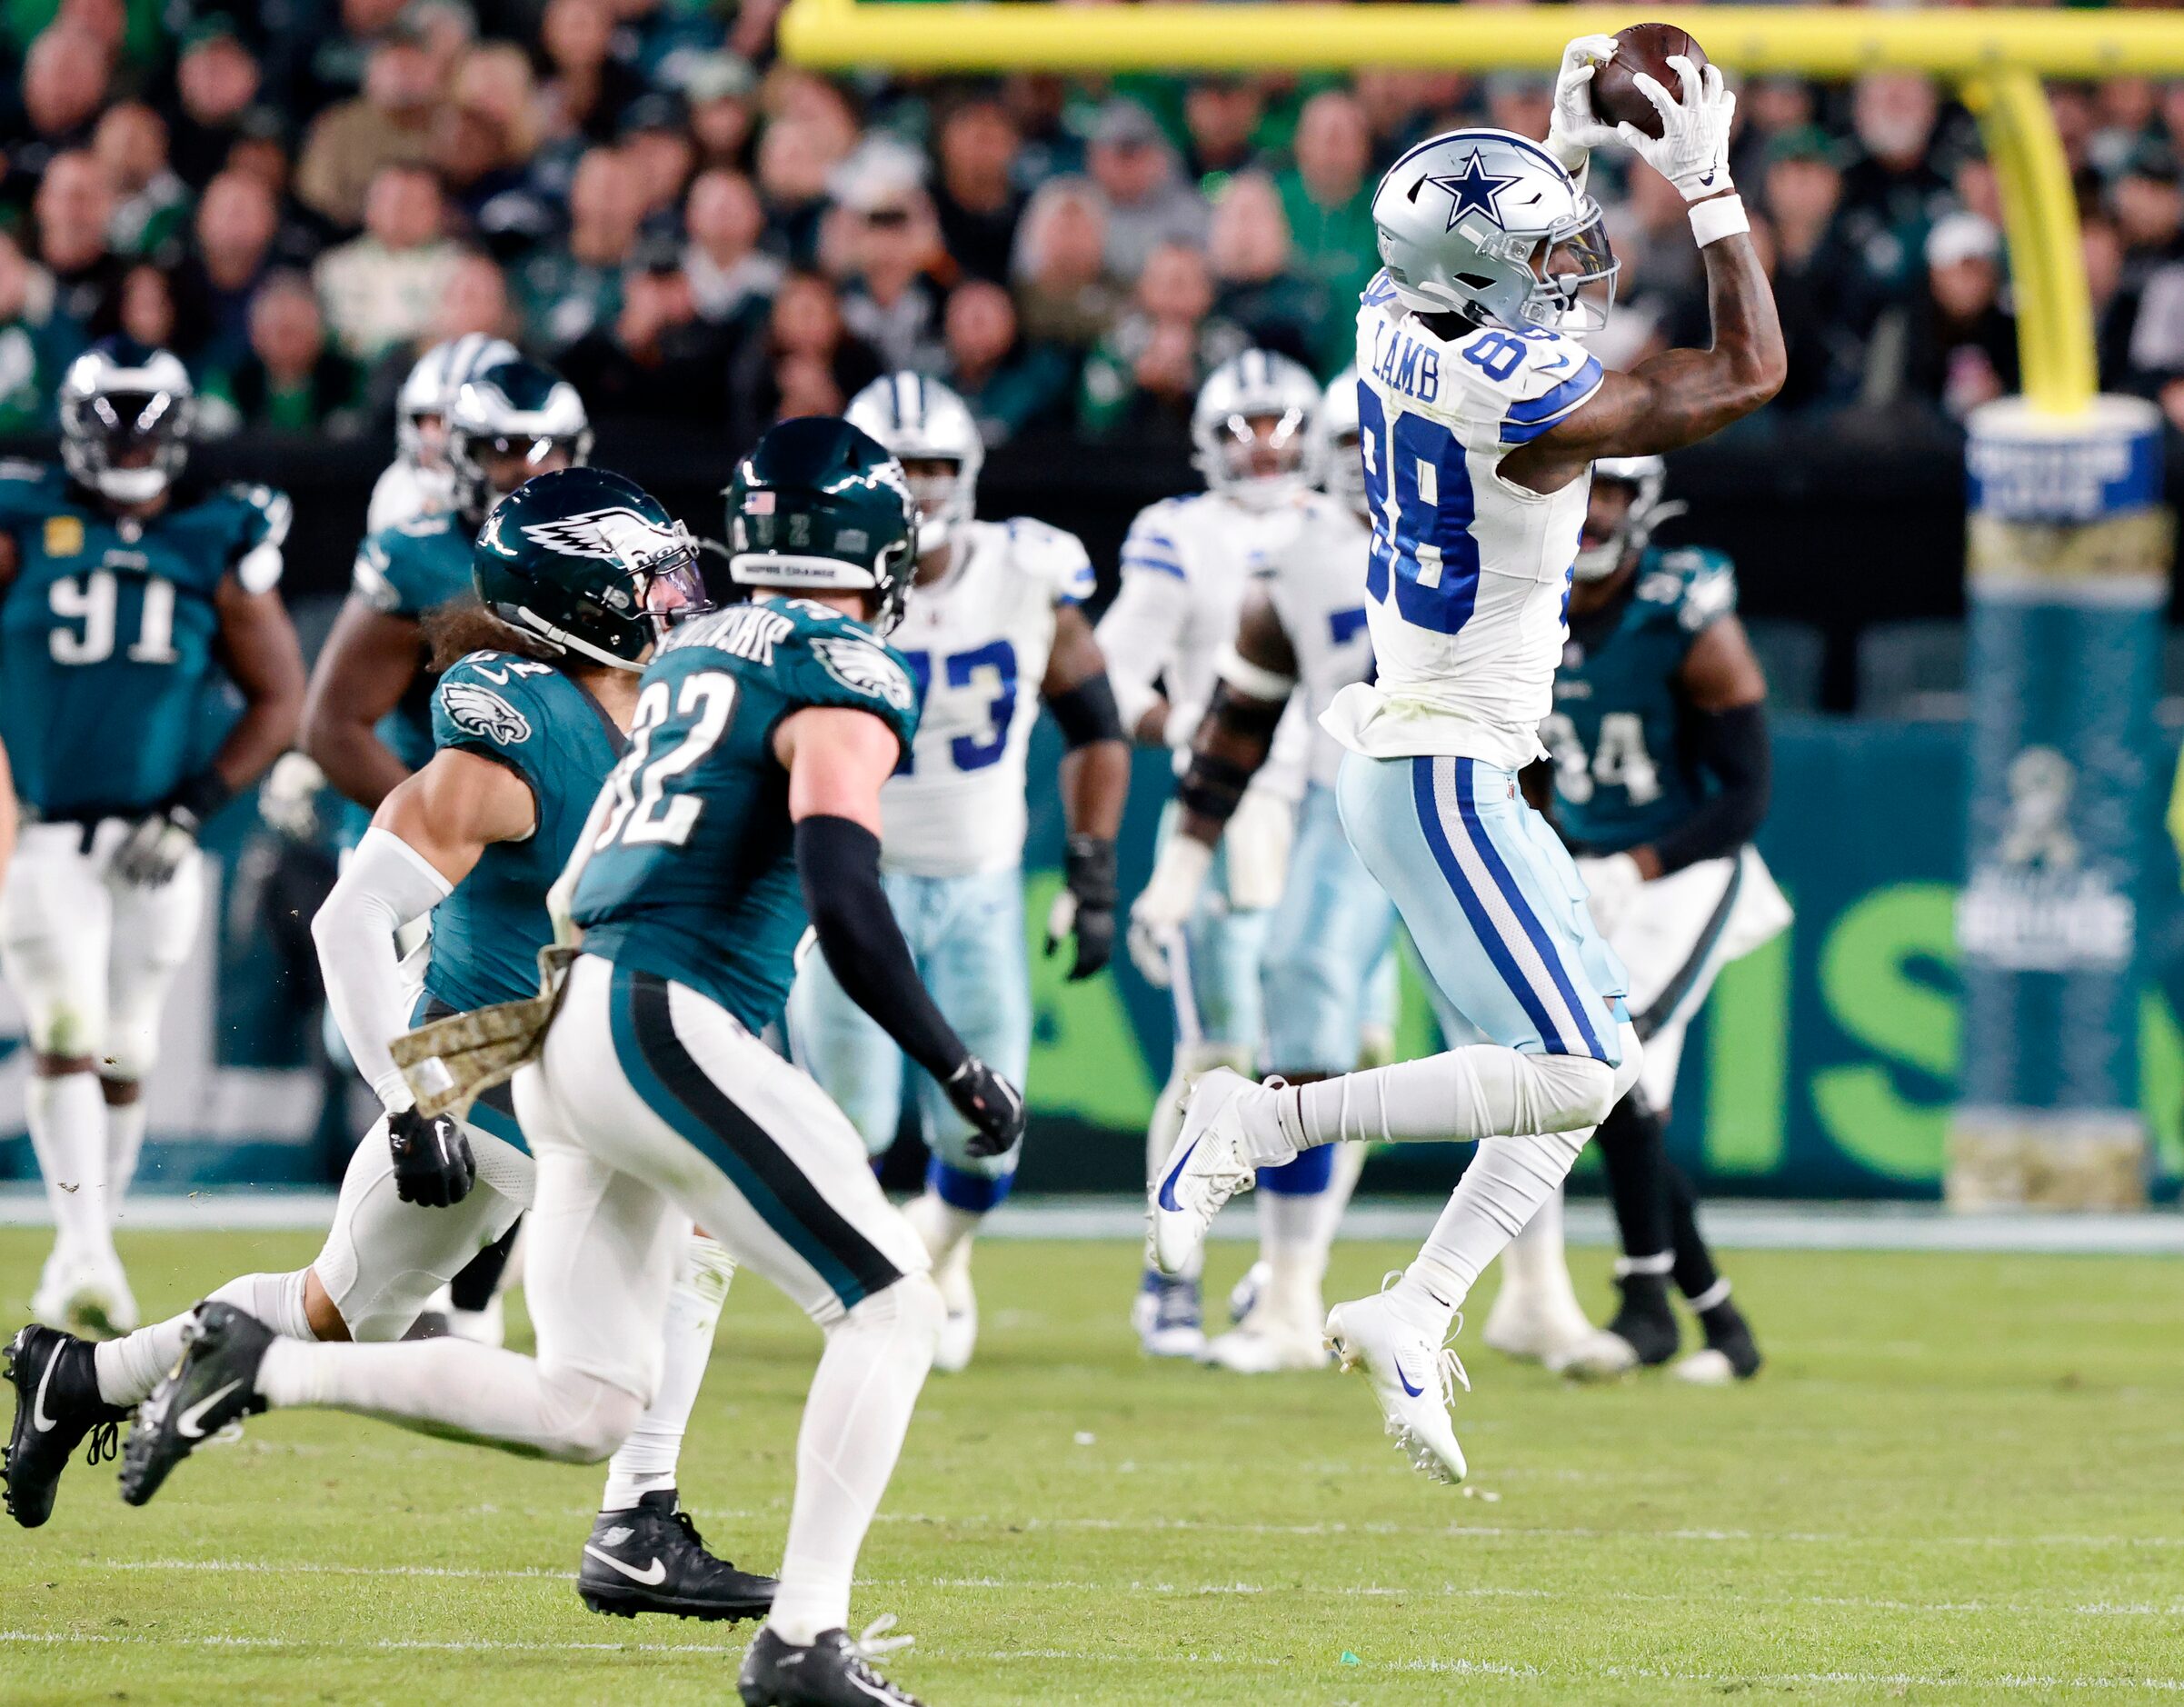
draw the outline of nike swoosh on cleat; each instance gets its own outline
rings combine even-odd
[[[587,1555],[599,1561],[639,1585],[652,1587],[663,1582],[667,1573],[663,1561],[655,1556],[645,1570],[640,1570],[623,1562],[588,1542],[583,1549]]]
[[[38,1432],[48,1432],[55,1426],[55,1422],[45,1411],[44,1401],[60,1353],[60,1349],[57,1345],[49,1358],[40,1380],[35,1397],[32,1422]]]
[[[1175,1184],[1200,1141],[1193,1141],[1179,1158],[1171,1171],[1163,1179],[1156,1200],[1161,1208],[1171,1213],[1181,1213],[1182,1207],[1174,1194]]]
[[[243,1383],[238,1380],[231,1382],[192,1407],[180,1413],[176,1420],[176,1431],[186,1439],[202,1440],[206,1432],[200,1422],[204,1414]]]
[[[1395,1361],[1394,1365],[1398,1377],[1399,1383],[1406,1394],[1413,1398],[1422,1396],[1424,1389],[1419,1386],[1413,1386],[1401,1368],[1400,1361]]]

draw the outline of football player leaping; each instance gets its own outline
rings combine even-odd
[[[38,1320],[102,1335],[135,1327],[136,1308],[112,1241],[112,1225],[135,1170],[146,1123],[142,1082],[155,1063],[165,997],[195,938],[204,903],[196,833],[224,802],[255,781],[294,738],[304,687],[299,645],[277,590],[291,510],[286,495],[264,486],[184,484],[196,405],[189,376],[175,355],[119,338],[97,344],[68,367],[59,391],[62,467],[0,464],[0,732],[28,818],[0,901],[0,963],[25,1010],[33,1059],[26,1118],[57,1231],[32,1304]],[[244,709],[223,735],[215,719],[224,680],[241,691]]]
[[[899,458],[920,505],[914,595],[893,640],[908,661],[922,702],[916,739],[883,790],[883,871],[890,902],[932,997],[969,1047],[1017,1084],[1028,1068],[1032,1019],[1021,865],[1025,829],[1025,754],[1042,698],[1053,714],[1067,749],[1059,775],[1068,829],[1064,888],[1047,948],[1073,933],[1072,980],[1094,975],[1112,954],[1116,899],[1114,840],[1129,784],[1129,759],[1103,659],[1079,604],[1093,592],[1092,565],[1075,537],[1028,518],[995,524],[973,519],[982,446],[970,410],[946,386],[907,372],[877,379],[852,401],[847,418]],[[919,1074],[917,1101],[931,1157],[923,1193],[908,1205],[949,1308],[934,1364],[951,1373],[967,1367],[976,1341],[977,1313],[968,1264],[978,1223],[1007,1195],[1018,1156],[972,1154],[976,1133],[929,1076]],[[874,1155],[893,1143],[903,1102],[904,1055],[843,989],[823,959],[807,960],[792,1000],[790,1031],[797,1059],[851,1117]]]
[[[1292,536],[1309,512],[1341,506],[1311,490],[1308,461],[1320,389],[1306,370],[1283,356],[1252,349],[1217,367],[1202,386],[1193,412],[1194,461],[1209,490],[1153,504],[1136,518],[1123,544],[1120,591],[1098,628],[1124,726],[1139,743],[1173,748],[1179,773],[1216,686],[1216,660],[1232,639],[1247,584],[1271,552]],[[1193,910],[1166,943],[1177,1025],[1172,1071],[1148,1124],[1147,1178],[1158,1179],[1180,1128],[1182,1097],[1199,1074],[1219,1064],[1249,1071],[1262,1040],[1262,959],[1271,911],[1282,892],[1308,737],[1300,717],[1287,722],[1271,764],[1242,792]],[[1153,1356],[1198,1357],[1205,1347],[1196,1253],[1175,1275],[1147,1269],[1132,1313],[1142,1346]],[[1172,808],[1162,831],[1162,846],[1178,833]]]
[[[1268,551],[1262,573],[1245,594],[1232,643],[1219,651],[1212,703],[1196,731],[1175,828],[1132,911],[1132,953],[1151,981],[1167,982],[1170,942],[1195,911],[1225,827],[1268,755],[1293,690],[1301,684],[1305,711],[1316,719],[1343,688],[1372,674],[1364,604],[1364,566],[1370,538],[1358,437],[1356,374],[1347,371],[1328,388],[1318,416],[1319,464],[1331,502],[1309,505],[1291,535]],[[1376,968],[1391,947],[1395,908],[1344,839],[1333,793],[1342,749],[1331,736],[1313,726],[1306,788],[1287,879],[1265,947],[1262,980],[1268,1066],[1290,1084],[1321,1080],[1356,1067]],[[1234,1330],[1207,1343],[1204,1361],[1246,1373],[1325,1365],[1321,1290],[1328,1253],[1363,1146],[1324,1146],[1259,1174],[1261,1259],[1251,1302]]]
[[[504,1088],[480,1100],[463,1122],[421,1117],[387,1047],[413,1019],[525,997],[535,986],[537,952],[552,936],[545,899],[606,776],[623,754],[641,667],[668,617],[701,607],[692,542],[653,499],[621,476],[586,469],[540,476],[498,507],[474,554],[478,603],[444,605],[426,620],[441,673],[431,702],[434,755],[388,795],[313,924],[331,1005],[356,1062],[387,1108],[352,1155],[325,1248],[307,1270],[237,1278],[212,1293],[297,1341],[399,1340],[438,1285],[504,1235],[533,1197],[534,1165]],[[710,1556],[677,1505],[674,1463],[733,1265],[713,1242],[696,1238],[684,1252],[665,1318],[666,1343],[658,1395],[613,1462],[602,1512],[580,1564],[578,1590],[594,1611],[723,1618],[763,1612],[772,1586]],[[122,1419],[175,1364],[190,1319],[184,1314],[95,1349],[45,1329],[25,1329],[9,1350],[18,1404],[5,1466],[8,1507],[25,1527],[45,1522],[69,1452],[87,1431]],[[402,926],[430,913],[435,923],[421,999],[404,986],[395,945]]]
[[[879,1678],[845,1629],[856,1557],[898,1456],[945,1313],[920,1237],[879,1191],[856,1130],[817,1086],[758,1038],[782,1013],[808,915],[836,976],[981,1132],[978,1152],[1005,1153],[1022,1133],[1022,1098],[960,1042],[920,983],[880,880],[881,790],[914,734],[917,698],[906,663],[881,639],[899,617],[914,556],[915,509],[899,464],[844,421],[808,417],[776,424],[740,465],[730,491],[730,573],[759,596],[671,633],[643,676],[629,755],[599,797],[558,890],[583,939],[536,1057],[515,1079],[515,1104],[538,1161],[526,1283],[539,1343],[536,1361],[452,1339],[378,1346],[312,1345],[284,1339],[226,1303],[200,1305],[181,1366],[147,1403],[125,1451],[124,1498],[143,1501],[208,1432],[270,1405],[334,1405],[570,1460],[601,1457],[629,1432],[659,1380],[658,1321],[693,1218],[807,1310],[826,1337],[799,1436],[797,1481],[778,1593],[738,1680],[752,1707],[853,1707],[912,1699]]]
[[[1564,1180],[1587,1137],[1637,1079],[1642,1050],[1625,1011],[1626,975],[1586,910],[1584,883],[1551,828],[1521,797],[1516,773],[1535,758],[1566,632],[1566,604],[1595,458],[1658,453],[1701,439],[1765,404],[1782,383],[1784,351],[1771,294],[1729,178],[1727,144],[1733,105],[1719,69],[1677,61],[1680,98],[1640,76],[1663,121],[1658,140],[1624,126],[1621,139],[1684,195],[1710,286],[1713,347],[1667,351],[1625,374],[1607,374],[1570,334],[1601,323],[1615,277],[1599,207],[1571,177],[1590,145],[1616,135],[1591,117],[1587,87],[1601,38],[1582,39],[1565,55],[1550,148],[1495,129],[1456,130],[1411,148],[1383,176],[1372,205],[1384,268],[1364,292],[1358,319],[1362,443],[1374,537],[1366,590],[1378,680],[1344,690],[1326,721],[1345,747],[1337,797],[1349,840],[1395,902],[1440,992],[1491,1042],[1300,1087],[1261,1086],[1222,1068],[1199,1081],[1172,1163],[1150,1193],[1150,1255],[1169,1273],[1195,1262],[1213,1214],[1257,1170],[1330,1142],[1478,1140],[1480,1147],[1419,1257],[1391,1290],[1331,1310],[1327,1334],[1345,1367],[1363,1368],[1391,1430],[1419,1468],[1448,1479],[1465,1471],[1449,1410],[1461,1368],[1442,1343],[1473,1281]]]
[[[1670,1275],[1700,1322],[1707,1345],[1676,1367],[1682,1378],[1713,1383],[1756,1373],[1760,1353],[1697,1226],[1692,1188],[1665,1153],[1663,1136],[1685,1033],[1722,965],[1770,940],[1789,923],[1789,909],[1750,838],[1765,814],[1770,770],[1763,674],[1736,614],[1733,567],[1717,552],[1651,548],[1653,527],[1674,511],[1662,504],[1664,465],[1653,456],[1598,463],[1571,604],[1571,635],[1542,734],[1552,761],[1554,820],[1588,883],[1591,916],[1630,973],[1629,1005],[1646,1052],[1640,1079],[1597,1132],[1624,1251],[1616,1267],[1622,1304],[1606,1329],[1550,1351],[1549,1365],[1574,1374],[1604,1375],[1670,1361],[1680,1337],[1667,1290]],[[1534,1222],[1513,1246],[1541,1246],[1520,1270],[1506,1259],[1503,1286],[1485,1331],[1491,1344],[1505,1308],[1515,1324],[1539,1318],[1529,1276],[1546,1267],[1551,1298],[1563,1257]]]

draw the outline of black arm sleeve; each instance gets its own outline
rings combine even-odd
[[[907,1055],[942,1083],[966,1061],[969,1053],[936,1007],[918,975],[879,880],[880,839],[860,825],[839,816],[813,815],[795,824],[793,848],[804,900],[828,966],[847,994],[900,1045]]]
[[[1701,860],[1730,854],[1750,840],[1765,816],[1771,786],[1771,756],[1764,704],[1752,703],[1716,713],[1692,712],[1685,727],[1690,755],[1721,784],[1719,792],[1653,844],[1665,875]]]
[[[1047,703],[1070,752],[1100,741],[1122,741],[1126,739],[1110,680],[1103,671],[1052,697]]]

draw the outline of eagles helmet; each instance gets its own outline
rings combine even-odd
[[[982,440],[973,416],[960,396],[946,385],[912,372],[897,372],[873,381],[851,401],[844,417],[903,463],[919,512],[917,548],[923,554],[942,546],[955,529],[974,518],[976,484],[983,461]],[[953,473],[936,474],[909,471],[911,463],[952,464]]]
[[[622,474],[586,466],[536,475],[497,502],[480,531],[473,550],[473,581],[480,600],[502,621],[553,647],[612,667],[638,670],[669,624],[709,609],[697,564],[695,541],[656,499]]]
[[[1346,368],[1327,386],[1314,425],[1317,483],[1326,493],[1361,514],[1367,508],[1358,389],[1359,378],[1355,366]]]
[[[1198,394],[1192,414],[1193,463],[1211,488],[1256,507],[1270,506],[1307,484],[1311,427],[1321,399],[1320,386],[1308,371],[1289,357],[1253,348],[1224,362],[1209,375]]]
[[[158,498],[183,471],[197,414],[194,387],[184,364],[171,353],[122,335],[101,340],[69,364],[57,394],[63,464],[72,480],[116,504],[142,504]]]
[[[1411,148],[1389,169],[1373,195],[1372,208],[1380,255],[1399,302],[1415,313],[1451,313],[1471,323],[1518,331],[1535,326],[1574,333],[1600,330],[1607,322],[1619,265],[1611,252],[1600,207],[1542,146],[1511,132],[1471,127],[1444,134]]]
[[[731,577],[741,585],[803,591],[854,590],[875,594],[873,627],[884,635],[900,621],[914,563],[919,515],[906,474],[883,446],[843,418],[809,415],[775,424],[739,463],[725,492]]]
[[[559,450],[573,466],[586,463],[593,439],[584,406],[574,387],[552,369],[517,356],[479,368],[459,385],[448,405],[445,420],[445,444],[458,512],[473,524],[480,524],[494,500],[542,470],[539,465]],[[498,483],[484,464],[488,456],[502,466]],[[511,474],[507,466],[513,460],[520,472]]]
[[[1626,484],[1631,488],[1630,502],[1622,518],[1611,532],[1597,534],[1589,514],[1572,569],[1576,580],[1597,581],[1614,574],[1628,560],[1643,552],[1659,524],[1683,513],[1687,506],[1679,502],[1663,503],[1666,465],[1658,454],[1597,460],[1591,475],[1595,487],[1603,483]]]
[[[442,443],[427,436],[426,422],[443,422],[462,384],[484,368],[518,357],[516,347],[504,340],[474,333],[435,344],[418,359],[404,380],[397,396],[396,424],[398,454],[411,467],[422,471],[435,464],[442,455]]]

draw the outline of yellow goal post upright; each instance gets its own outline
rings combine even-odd
[[[791,0],[780,26],[789,59],[819,69],[890,68],[910,73],[1551,69],[1569,38],[1652,18],[1685,25],[1732,75],[1786,74],[1844,82],[1880,69],[1919,71],[1953,86],[1978,120],[2000,189],[2019,329],[2022,394],[1976,410],[1970,425],[1968,592],[1973,682],[1967,884],[1957,919],[1966,993],[1962,1081],[1949,1138],[1947,1195],[1960,1205],[2120,1206],[2144,1201],[2145,1141],[2139,1109],[2137,897],[2164,790],[2149,759],[2172,529],[2162,503],[2159,415],[2142,400],[2099,396],[2093,324],[2072,184],[2042,81],[2184,75],[2184,12],[1990,7],[1554,5],[1172,4],[1106,5]]]

